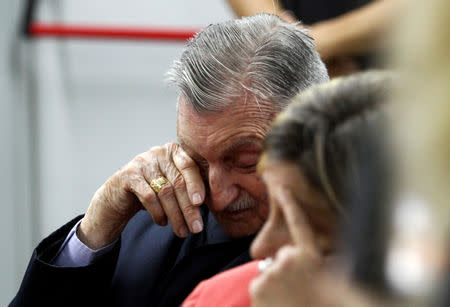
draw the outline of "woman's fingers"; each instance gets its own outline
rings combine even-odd
[[[288,189],[284,187],[280,187],[277,196],[280,207],[284,215],[288,229],[294,245],[311,248],[313,251],[317,251],[314,232],[302,207],[298,200],[294,198],[292,192]]]

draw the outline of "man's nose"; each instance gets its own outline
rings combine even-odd
[[[235,181],[229,171],[224,169],[219,165],[210,165],[209,172],[209,179],[210,195],[211,204],[215,210],[220,211],[224,209],[237,197],[239,193],[239,189]]]

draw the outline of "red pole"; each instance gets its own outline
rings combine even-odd
[[[186,29],[164,28],[145,28],[122,26],[124,27],[112,26],[82,25],[69,25],[53,23],[32,23],[30,26],[30,36],[35,37],[73,38],[106,39],[142,40],[155,40],[178,41],[184,41],[194,36],[201,29]]]

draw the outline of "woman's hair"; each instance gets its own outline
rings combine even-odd
[[[341,213],[345,212],[345,199],[355,182],[359,181],[357,166],[361,165],[361,158],[370,159],[371,152],[365,152],[365,157],[359,157],[361,149],[368,143],[372,143],[383,134],[383,117],[382,106],[387,102],[387,96],[391,89],[392,75],[388,72],[372,71],[336,79],[326,84],[314,86],[295,97],[289,107],[277,117],[271,131],[266,138],[264,144],[265,153],[271,158],[283,161],[295,162],[301,169],[309,182],[317,189],[324,194],[334,209]]]
[[[391,90],[392,74],[373,71],[337,79],[327,84],[316,86],[297,96],[286,110],[278,116],[271,131],[266,138],[264,145],[266,155],[271,158],[296,163],[311,185],[319,190],[327,199],[331,207],[345,218],[341,219],[343,223],[342,234],[343,249],[351,276],[357,282],[374,290],[383,292],[388,290],[384,270],[388,231],[387,222],[390,183],[389,164],[384,137],[386,132],[384,120],[384,106],[388,100],[388,95]]]

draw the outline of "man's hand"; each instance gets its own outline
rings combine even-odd
[[[335,58],[329,60],[325,62],[330,78],[349,75],[357,72],[361,70],[359,64],[354,58],[346,56]]]
[[[180,237],[186,237],[189,231],[197,233],[203,230],[203,223],[198,206],[203,203],[205,196],[205,188],[197,165],[177,143],[170,143],[163,146],[154,147],[148,151],[137,156],[112,176],[97,190],[83,219],[78,229],[77,235],[82,242],[92,249],[97,249],[107,245],[117,239],[130,219],[135,215],[138,210],[145,208],[152,216],[155,223],[164,227],[169,220],[175,234]],[[150,186],[151,181],[162,176],[169,180],[163,186],[157,194]]]

